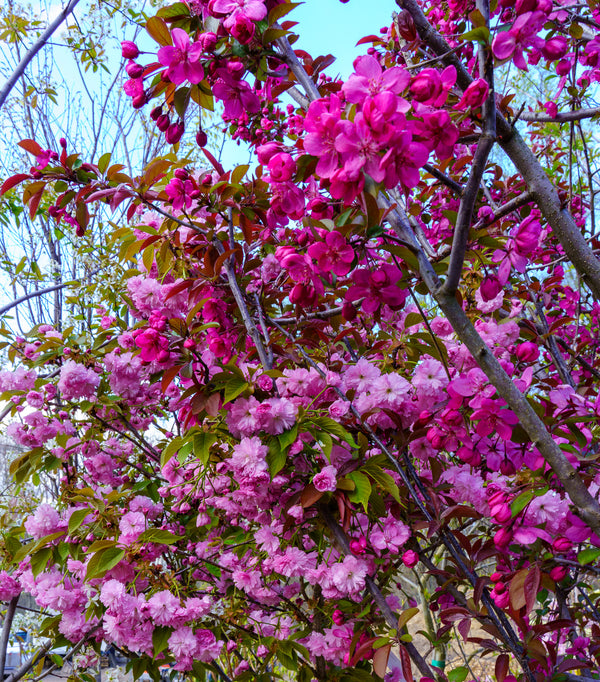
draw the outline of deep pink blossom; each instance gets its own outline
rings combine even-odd
[[[204,70],[200,62],[203,52],[202,44],[196,41],[190,45],[190,38],[187,32],[180,28],[173,28],[172,33],[173,45],[164,46],[159,49],[157,55],[159,62],[167,68],[167,76],[175,85],[179,85],[186,81],[196,84],[204,79]]]
[[[410,80],[410,76],[407,70],[401,67],[393,67],[384,71],[377,59],[370,55],[364,55],[354,60],[354,67],[355,71],[344,84],[342,89],[346,95],[347,101],[354,103],[362,103],[366,97],[372,97],[384,91],[389,91],[398,95],[406,89]]]
[[[331,272],[338,276],[342,276],[348,273],[355,255],[354,250],[348,243],[346,239],[337,231],[331,231],[326,234],[324,242],[316,242],[309,247],[308,252],[310,257],[316,259],[319,267],[323,272],[327,273]]]

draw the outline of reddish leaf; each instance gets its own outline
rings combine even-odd
[[[324,493],[317,490],[313,484],[310,482],[302,492],[300,499],[301,504],[303,508],[307,508],[311,506],[316,502],[322,497]]]
[[[28,139],[24,139],[17,144],[26,151],[31,154],[37,157],[41,154],[43,150],[38,143],[34,140]]]
[[[179,372],[181,366],[176,365],[176,366],[171,367],[164,370],[161,382],[161,389],[164,394],[172,382]]]
[[[385,675],[386,671],[391,649],[391,643],[376,650],[373,659],[373,669],[376,675],[378,675],[382,679]]]
[[[10,177],[5,181],[0,189],[0,195],[2,195],[18,184],[32,177],[28,174],[17,174]]]
[[[503,682],[507,675],[509,670],[509,656],[506,654],[502,654],[496,659],[495,668],[495,675],[498,682]]]
[[[411,659],[405,647],[401,645],[399,650],[402,669],[406,682],[414,682],[414,679],[412,673]]]
[[[470,618],[465,618],[458,623],[456,627],[463,639],[467,640],[471,626],[471,622]]]
[[[222,176],[224,172],[223,167],[217,160],[206,148],[202,148],[202,151],[213,166]]]
[[[36,214],[41,200],[44,193],[44,189],[42,188],[37,192],[33,195],[29,201],[29,210],[30,218],[33,219]]]

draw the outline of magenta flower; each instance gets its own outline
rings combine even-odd
[[[213,87],[213,93],[215,97],[223,102],[225,108],[223,118],[229,120],[238,118],[244,113],[252,114],[257,113],[260,109],[260,101],[257,95],[246,81],[232,78],[225,70],[220,70],[221,77]]]
[[[163,362],[169,357],[168,346],[168,340],[154,329],[150,328],[137,335],[135,340],[136,344],[140,349],[140,356],[143,361],[148,362],[156,361]]]
[[[331,95],[329,101],[319,100],[311,103],[307,112],[304,125],[307,135],[304,140],[304,148],[306,152],[318,158],[316,169],[318,175],[325,178],[331,178],[339,166],[339,154],[335,144],[337,136],[340,132],[341,104],[339,97]]]
[[[187,32],[179,28],[174,28],[172,32],[173,46],[162,46],[158,51],[157,56],[160,63],[167,67],[167,76],[176,86],[186,81],[196,84],[204,79],[204,70],[199,61],[203,53],[201,42],[195,42],[190,45],[190,39]]]
[[[489,398],[483,398],[480,402],[480,407],[471,414],[471,421],[477,421],[476,430],[477,434],[482,437],[495,433],[504,440],[510,439],[512,432],[512,426],[516,425],[519,421],[515,414],[510,410],[501,408],[501,401]]]
[[[531,11],[520,15],[508,31],[497,34],[492,43],[492,51],[495,57],[502,61],[512,58],[515,65],[521,69],[527,71],[527,66],[523,54],[524,49],[531,46],[541,50],[545,46],[545,41],[536,35],[542,28],[547,18],[546,14],[541,11]]]
[[[488,95],[489,90],[489,86],[485,79],[480,78],[473,81],[466,89],[461,99],[456,106],[462,109],[469,107],[474,109],[480,107],[485,101]]]
[[[312,481],[316,489],[320,492],[335,492],[337,485],[337,469],[333,466],[329,465],[324,467],[321,471],[314,476]]]
[[[395,139],[389,150],[384,156],[381,162],[382,167],[386,170],[385,187],[393,187],[400,182],[406,188],[410,189],[418,184],[420,177],[418,169],[426,163],[429,153],[427,149],[423,144],[413,141],[411,133],[403,130]]]
[[[178,178],[173,178],[167,185],[165,188],[165,192],[170,199],[173,209],[180,210],[184,207],[189,208],[193,201],[191,194],[195,189],[191,180],[187,180],[183,181]]]
[[[355,73],[351,75],[343,86],[347,101],[354,103],[362,103],[368,96],[372,97],[386,90],[398,95],[407,88],[410,79],[409,73],[402,67],[394,67],[383,72],[381,65],[373,56],[365,55],[357,58],[354,62]]]
[[[224,23],[226,29],[232,26],[236,16],[242,15],[254,21],[259,21],[265,18],[267,14],[267,10],[262,0],[215,0],[212,5],[212,10],[215,14],[222,15],[228,15]]]
[[[381,142],[373,137],[371,130],[364,120],[361,114],[357,114],[354,122],[348,121],[341,121],[339,125],[340,131],[335,140],[335,147],[342,155],[342,161],[345,169],[350,175],[364,169],[377,182],[381,182],[385,176],[385,172],[380,166],[381,159],[379,155],[381,144],[389,139],[389,133],[382,137]]]
[[[308,250],[309,256],[317,260],[318,266],[323,272],[327,273],[331,272],[338,276],[343,276],[349,272],[354,256],[354,251],[345,238],[337,231],[328,232],[325,238],[325,242],[318,242],[310,246]]]
[[[365,313],[370,315],[377,311],[381,305],[386,304],[392,308],[397,309],[403,306],[407,296],[407,292],[399,288],[396,284],[400,278],[400,272],[393,266],[385,264],[373,272],[368,269],[355,270],[352,275],[354,285],[349,288],[344,299],[348,301],[355,301],[361,298],[365,299],[362,304],[362,308]]]
[[[271,157],[268,162],[268,168],[271,180],[277,182],[287,182],[291,180],[296,170],[296,163],[290,154],[282,152],[280,152]]]

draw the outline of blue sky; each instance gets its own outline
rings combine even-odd
[[[350,0],[346,5],[337,0],[308,0],[285,17],[300,23],[293,30],[301,36],[295,46],[308,52],[313,56],[330,53],[337,57],[337,62],[328,69],[328,73],[333,76],[339,74],[346,78],[352,71],[352,62],[355,57],[366,52],[368,45],[356,46],[357,41],[365,35],[378,34],[380,28],[390,24],[392,12],[397,11],[397,6],[393,0]]]

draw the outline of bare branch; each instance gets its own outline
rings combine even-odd
[[[539,112],[523,112],[520,117],[521,120],[531,122],[551,122],[562,123],[578,121],[600,115],[600,106],[598,107],[574,110],[572,111],[559,113],[555,116],[551,116],[547,114]]]
[[[73,11],[80,0],[69,0],[66,7],[58,14],[56,18],[47,28],[42,34],[38,40],[25,55],[18,65],[13,73],[0,92],[0,109],[2,108],[10,92],[35,56],[46,44],[50,38],[63,22]]]

